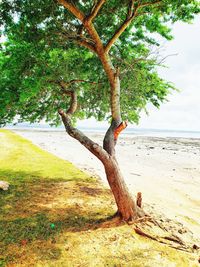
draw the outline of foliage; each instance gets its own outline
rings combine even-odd
[[[83,80],[87,82],[71,83],[70,88],[78,91],[78,109],[75,115],[80,119],[94,117],[99,120],[108,119],[110,107],[109,102],[109,84],[100,62],[95,54],[77,44],[78,39],[76,34],[80,27],[80,22],[68,11],[53,0],[39,0],[33,1],[25,0],[21,1],[17,0],[10,1],[2,0],[0,6],[0,21],[6,41],[1,45],[0,60],[0,124],[11,122],[17,115],[18,121],[25,121],[36,122],[42,119],[55,124],[59,123],[58,109],[68,107],[69,99],[61,93],[60,81]],[[157,73],[158,60],[151,52],[151,45],[159,46],[158,42],[151,33],[156,33],[169,40],[172,39],[169,22],[183,21],[190,22],[200,9],[198,1],[162,0],[159,6],[149,5],[141,9],[139,14],[122,34],[110,51],[110,55],[114,65],[119,68],[122,82],[121,105],[123,118],[127,118],[132,122],[138,122],[140,110],[145,109],[147,103],[150,102],[157,107],[165,100],[173,85],[159,77]],[[123,22],[126,17],[129,0],[121,1],[106,1],[94,22],[96,28],[102,40],[106,44],[116,30]],[[86,15],[91,9],[94,1],[73,1]],[[86,32],[85,37],[89,38]],[[136,6],[138,1],[134,1]],[[139,1],[143,3],[147,1]],[[148,1],[152,3],[156,1]]]

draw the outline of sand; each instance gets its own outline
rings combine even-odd
[[[133,196],[138,192],[142,192],[143,202],[151,206],[156,212],[165,214],[168,218],[178,221],[191,230],[196,238],[200,239],[200,139],[178,138],[163,138],[139,136],[132,136],[122,135],[119,139],[116,149],[117,157],[126,182]],[[71,162],[81,169],[99,177],[107,187],[108,186],[102,164],[77,141],[68,136],[65,132],[19,130],[15,130],[16,133],[30,140],[35,144],[61,158]],[[103,134],[89,133],[89,137],[100,144],[102,144]]]

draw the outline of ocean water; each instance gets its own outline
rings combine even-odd
[[[200,131],[175,130],[167,129],[154,129],[140,128],[128,127],[130,128],[126,128],[123,132],[122,135],[137,136],[141,136],[162,137],[172,137],[191,138],[200,139]],[[50,127],[49,125],[45,124],[37,124],[19,123],[21,124],[13,125],[9,125],[4,128],[17,130],[36,131],[49,131],[54,132],[52,131],[60,132],[64,131],[64,127],[63,126],[55,127]],[[86,133],[98,133],[102,134],[106,132],[107,128],[103,127],[78,127],[78,129]]]

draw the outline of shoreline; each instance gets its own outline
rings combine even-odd
[[[199,139],[193,138],[154,137],[144,136],[133,136],[121,135],[116,148],[116,153],[118,161],[126,182],[132,194],[136,196],[137,192],[142,192],[144,204],[148,203],[153,209],[165,215],[171,219],[181,222],[192,231],[200,241],[200,198],[199,194],[200,182],[200,144]],[[94,176],[99,177],[104,184],[108,186],[103,167],[101,163],[77,141],[68,136],[65,132],[16,130],[15,128],[14,132],[30,140],[43,149],[61,158],[71,162],[80,169]],[[102,144],[103,138],[103,134],[87,132],[88,136],[100,144]]]
[[[188,130],[163,129],[156,129],[138,128],[128,127],[119,135],[123,137],[130,136],[128,137],[139,136],[151,137],[166,138],[176,138],[195,139],[199,139],[200,141],[200,131]],[[21,125],[17,126],[8,126],[4,128],[6,129],[20,131],[27,131],[46,132],[61,132],[65,131],[64,127],[51,127],[46,125],[40,126],[25,126],[25,127]],[[95,133],[100,135],[104,135],[109,127],[101,127],[103,128],[97,127],[92,128],[90,127],[78,127],[79,130],[88,134],[93,134]]]

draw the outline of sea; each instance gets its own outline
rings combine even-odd
[[[141,128],[135,127],[129,126],[131,127],[127,127],[123,132],[123,135],[134,136],[141,136],[162,137],[172,137],[189,138],[200,139],[200,131],[183,130],[163,129],[159,129]],[[60,132],[64,131],[64,127],[62,126],[57,127],[53,126],[52,127],[47,124],[33,123],[35,124],[24,123],[20,123],[16,125],[14,125],[10,124],[3,128],[16,130],[33,131],[39,131]],[[86,133],[90,133],[103,134],[106,132],[107,128],[105,127],[85,127],[79,126],[78,129]]]

